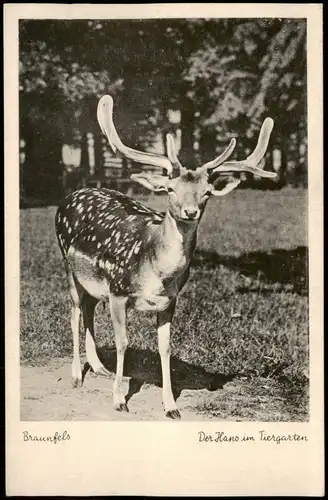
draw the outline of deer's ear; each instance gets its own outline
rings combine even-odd
[[[212,191],[212,195],[217,196],[223,196],[227,194],[237,187],[240,184],[241,180],[239,179],[235,179],[229,182],[228,182],[224,188],[220,190],[217,190],[213,189]]]
[[[167,185],[169,178],[167,177],[156,174],[151,174],[142,173],[138,174],[132,174],[131,179],[139,183],[144,186],[148,189],[157,192],[163,191],[167,191]]]

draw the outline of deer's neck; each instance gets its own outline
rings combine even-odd
[[[157,235],[155,249],[155,259],[157,268],[161,274],[169,276],[182,273],[189,266],[196,244],[198,221],[185,222],[174,219],[168,210],[162,223],[159,227],[159,231]]]

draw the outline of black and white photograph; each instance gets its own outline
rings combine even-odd
[[[64,446],[73,440],[69,425],[84,421],[95,427],[103,423],[163,423],[176,434],[185,422],[194,423],[197,443],[240,441],[271,441],[283,453],[282,446],[301,446],[291,441],[309,441],[304,432],[280,432],[278,425],[311,423],[310,335],[322,335],[310,328],[309,191],[312,169],[321,172],[321,165],[309,164],[309,33],[307,16],[237,16],[189,15],[185,7],[185,16],[96,16],[18,16],[18,114],[17,175],[19,259],[19,331],[17,337],[19,368],[18,409],[24,444],[36,450],[41,440]],[[242,432],[241,424],[258,424],[255,439]],[[40,433],[35,425],[46,422],[51,434]],[[234,433],[224,431],[224,424],[234,423]],[[266,430],[266,424],[277,424],[276,431]]]
[[[21,377],[21,419],[26,420],[106,420],[209,419],[241,421],[306,421],[308,417],[308,304],[306,207],[307,165],[306,68],[306,22],[302,19],[64,20],[21,20],[19,25],[20,91]]]

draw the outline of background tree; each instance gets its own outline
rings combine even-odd
[[[27,196],[33,195],[53,203],[60,193],[62,172],[61,151],[63,143],[86,143],[86,133],[93,133],[96,145],[97,163],[101,165],[101,135],[95,119],[95,111],[98,98],[108,92],[115,95],[115,120],[119,132],[126,142],[139,147],[149,147],[160,134],[164,135],[178,126],[182,129],[181,161],[191,163],[208,159],[225,146],[231,136],[237,136],[240,155],[252,145],[263,117],[268,114],[276,121],[272,142],[282,153],[281,185],[285,182],[288,162],[296,179],[304,178],[305,162],[300,162],[306,142],[306,25],[304,20],[259,19],[223,20],[203,19],[161,20],[62,21],[36,20],[20,21],[20,133],[25,142],[26,161],[22,170],[21,183]],[[173,126],[169,119],[169,110],[179,110],[181,118],[180,124]]]
[[[293,151],[295,164],[304,166],[305,162],[300,162],[298,147],[306,144],[306,24],[301,20],[274,20],[257,19],[249,21],[227,22],[225,38],[229,43],[223,42],[214,36],[195,52],[190,59],[191,63],[189,68],[188,77],[192,84],[194,97],[202,110],[201,132],[206,141],[202,151],[207,152],[210,148],[205,144],[221,146],[221,142],[226,141],[229,136],[237,135],[242,138],[239,144],[242,148],[250,147],[250,143],[258,133],[260,125],[266,114],[272,116],[275,121],[275,128],[272,137],[272,142],[282,153],[280,176],[280,183],[284,183],[288,161],[289,151]],[[305,173],[299,170],[294,177],[298,179]]]

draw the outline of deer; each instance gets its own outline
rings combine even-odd
[[[71,300],[71,327],[73,338],[72,380],[74,388],[82,385],[79,337],[80,319],[82,313],[84,326],[86,358],[94,373],[108,377],[110,373],[98,358],[94,328],[94,317],[96,305],[100,302],[108,303],[115,336],[116,356],[116,372],[113,384],[113,406],[116,411],[129,412],[123,389],[123,374],[124,358],[128,343],[126,324],[127,310],[151,311],[157,314],[157,333],[162,375],[162,399],[166,418],[180,420],[181,416],[172,392],[170,366],[171,347],[170,343],[171,327],[178,296],[188,280],[192,258],[196,247],[197,230],[209,198],[228,194],[241,183],[241,173],[249,173],[264,178],[274,178],[277,173],[261,169],[259,165],[266,151],[274,123],[271,118],[266,118],[262,125],[255,150],[244,160],[229,160],[237,141],[233,138],[221,155],[197,168],[183,167],[178,159],[173,135],[166,134],[167,154],[149,153],[130,148],[122,143],[113,122],[113,98],[109,95],[103,95],[98,102],[97,118],[101,130],[115,154],[137,163],[160,168],[158,173],[141,172],[132,174],[131,179],[154,192],[167,192],[166,213],[155,211],[121,192],[103,187],[97,188],[86,187],[69,194],[58,208],[55,217],[56,234],[66,270]],[[220,190],[215,189],[215,182],[221,175],[228,178],[226,185]]]

